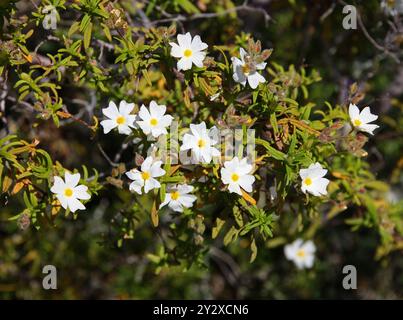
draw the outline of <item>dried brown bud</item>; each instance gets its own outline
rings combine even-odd
[[[144,157],[141,155],[137,153],[135,155],[135,163],[137,166],[141,166],[144,161]]]
[[[17,222],[18,227],[22,230],[26,230],[30,225],[30,218],[28,214],[24,213],[22,213],[22,214],[19,218]]]
[[[175,35],[177,31],[176,29],[176,25],[174,24],[173,24],[168,28],[167,32],[169,37],[170,36],[174,36]]]
[[[261,43],[259,39],[255,44],[255,48],[254,49],[256,50],[254,50],[256,54],[259,54],[261,51]]]
[[[108,183],[120,189],[124,188],[123,187],[123,182],[122,180],[111,177],[107,177],[106,180]]]
[[[267,60],[271,55],[273,51],[273,49],[266,49],[261,53],[260,57],[262,60],[263,61]]]

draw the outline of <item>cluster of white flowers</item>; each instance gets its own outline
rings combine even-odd
[[[306,169],[300,169],[299,174],[302,181],[301,189],[303,193],[307,192],[315,196],[322,196],[327,195],[327,187],[330,181],[324,177],[327,173],[320,163],[317,162],[312,164]],[[292,260],[299,269],[312,267],[314,259],[315,246],[311,240],[304,243],[301,239],[298,239],[290,244],[285,246],[285,255],[288,260]],[[351,123],[355,130],[365,132],[372,135],[375,129],[379,128],[379,126],[370,123],[377,120],[378,116],[371,113],[370,108],[367,106],[360,112],[359,108],[354,104],[349,104],[349,115]]]
[[[109,132],[117,127],[120,134],[131,135],[133,127],[134,128],[140,127],[145,134],[157,138],[161,135],[167,134],[167,129],[171,124],[173,117],[169,115],[165,115],[166,109],[166,105],[158,105],[155,101],[151,101],[148,110],[143,104],[141,107],[138,115],[131,114],[134,109],[134,103],[128,103],[124,100],[119,103],[119,110],[112,100],[107,108],[102,109],[103,114],[109,119],[101,121],[100,123],[104,130],[104,134],[110,133]]]
[[[112,100],[107,108],[102,109],[103,114],[108,118],[100,122],[106,134],[116,128],[120,134],[130,135],[133,129],[140,128],[147,137],[157,138],[168,133],[167,129],[171,124],[174,117],[166,114],[166,105],[158,105],[155,101],[151,101],[149,107],[142,105],[137,115],[133,114],[134,103],[128,103],[124,100],[119,103],[119,109]],[[207,129],[205,122],[198,124],[190,124],[190,132],[184,135],[180,151],[185,152],[190,151],[193,163],[210,163],[212,159],[221,155],[218,146],[219,142],[213,137],[212,132],[218,128]],[[170,42],[172,56],[178,59],[177,70],[190,70],[193,65],[202,69],[208,47],[197,34],[193,39],[190,33],[177,35],[177,43]],[[230,161],[225,161],[220,171],[222,183],[227,186],[228,191],[243,196],[243,192],[252,192],[255,179],[253,172],[253,165],[247,162],[247,158],[234,157]],[[63,208],[73,211],[86,209],[80,200],[90,200],[87,186],[79,185],[80,174],[71,174],[66,171],[64,180],[56,175],[51,190],[56,196]],[[139,169],[133,169],[125,173],[131,181],[129,190],[140,194],[162,187],[158,179],[166,174],[165,170],[161,168],[163,162],[150,156],[144,160]],[[255,63],[244,49],[240,47],[240,59],[232,56],[233,72],[233,80],[245,87],[247,82],[251,88],[255,89],[267,80],[258,72],[265,69],[266,62]],[[319,162],[310,164],[308,168],[301,168],[299,172],[301,180],[301,191],[306,194],[307,192],[314,196],[327,196],[327,187],[330,182],[325,176],[329,170],[324,169]],[[190,193],[194,190],[193,186],[185,184],[172,184],[167,186],[164,198],[159,208],[167,206],[174,211],[183,212],[184,208],[191,208],[198,198]],[[285,258],[294,262],[298,269],[313,267],[315,248],[314,242],[298,239],[284,247]],[[352,126],[357,131],[365,132],[372,135],[379,126],[371,123],[379,117],[371,113],[370,108],[366,107],[360,112],[356,104],[350,104],[348,112]],[[211,97],[211,102],[218,97],[219,93]]]
[[[170,43],[171,47],[171,56],[178,58],[177,67],[178,70],[190,70],[193,64],[199,68],[203,67],[203,62],[206,56],[205,50],[209,47],[207,44],[201,41],[200,36],[196,35],[193,39],[189,32],[185,34],[177,34],[177,44],[173,42]],[[256,63],[252,61],[250,61],[248,53],[242,48],[240,48],[240,59],[232,56],[233,70],[233,80],[245,86],[247,82],[252,89],[256,89],[260,83],[263,83],[267,80],[257,71],[264,70],[266,66],[265,62]]]

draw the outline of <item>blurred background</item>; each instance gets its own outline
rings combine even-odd
[[[165,298],[188,299],[293,299],[297,298],[308,299],[403,299],[403,255],[398,249],[381,258],[377,251],[380,236],[373,229],[361,229],[353,233],[340,215],[322,227],[316,236],[317,254],[314,269],[299,271],[283,256],[283,246],[273,246],[269,242],[266,249],[259,247],[259,253],[254,263],[249,263],[250,253],[243,248],[249,245],[240,241],[228,247],[224,247],[221,240],[210,240],[200,264],[195,264],[186,270],[179,266],[156,270],[152,254],[160,250],[161,236],[158,229],[152,227],[147,215],[134,221],[136,227],[134,232],[127,216],[122,213],[122,204],[131,202],[130,195],[118,189],[100,190],[98,197],[87,206],[88,210],[75,220],[71,217],[57,220],[55,226],[43,227],[39,230],[6,219],[22,209],[3,193],[0,198],[0,299],[38,299],[42,298],[91,299],[142,299]],[[261,41],[263,48],[274,48],[271,59],[282,66],[292,65],[317,69],[323,80],[311,86],[311,100],[319,105],[327,101],[333,104],[347,104],[349,88],[355,81],[365,96],[363,103],[371,106],[371,112],[381,115],[377,123],[381,127],[366,146],[371,169],[378,179],[389,184],[388,200],[394,203],[402,203],[403,169],[403,66],[403,4],[396,0],[333,1],[329,0],[252,0],[248,1],[214,0],[191,1],[200,13],[187,13],[178,1],[118,1],[128,18],[140,24],[145,15],[157,25],[168,25],[176,21],[178,32],[185,30],[198,35],[209,44],[233,43],[235,38],[247,32]],[[11,131],[28,140],[38,137],[42,147],[69,169],[83,165],[96,168],[102,173],[111,169],[95,143],[82,144],[80,139],[89,137],[84,127],[74,123],[58,128],[49,120],[37,130],[19,106],[8,103],[13,120],[9,125]],[[42,267],[47,264],[56,265],[58,272],[58,290],[42,290]],[[348,264],[356,266],[358,274],[358,289],[349,291],[342,288],[342,267]],[[81,106],[83,93],[70,91],[67,85],[64,89],[65,102],[84,110],[82,116],[90,119],[95,110]],[[357,8],[357,29],[346,30],[343,26],[343,8],[348,3]],[[38,1],[17,1],[20,19],[30,15]],[[27,46],[33,50],[44,36],[38,31],[29,40]],[[118,150],[111,137],[106,152],[113,155]],[[39,52],[58,50],[50,44],[41,47]],[[152,10],[146,11],[150,3],[156,3]],[[403,216],[397,228],[403,228]],[[68,23],[61,18],[60,25]]]

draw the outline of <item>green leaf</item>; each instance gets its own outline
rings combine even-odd
[[[225,246],[226,246],[230,243],[236,240],[236,239],[238,235],[239,230],[238,230],[233,226],[232,226],[225,236],[223,241]]]
[[[91,21],[85,29],[84,34],[84,46],[86,50],[89,47],[91,39],[92,27],[93,26]]]
[[[240,209],[236,206],[234,206],[233,209],[233,214],[235,218],[235,220],[239,227],[243,227],[244,225],[243,219],[242,217],[242,213]]]
[[[252,239],[250,247],[252,254],[251,252],[250,263],[251,263],[256,259],[258,250],[257,249],[256,243],[254,237],[252,237],[253,241]]]
[[[258,137],[255,141],[256,144],[259,144],[266,148],[266,149],[268,152],[268,154],[277,160],[284,161],[286,158],[286,154],[270,146],[269,142],[259,138]]]
[[[224,225],[226,221],[219,218],[216,219],[216,224],[212,229],[212,239],[215,239],[218,235],[220,231]]]
[[[193,4],[191,1],[187,0],[176,0],[176,1],[179,5],[180,6],[188,13],[198,13],[200,12],[198,8],[194,5]]]

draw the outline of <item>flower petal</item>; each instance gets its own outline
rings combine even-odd
[[[206,56],[207,55],[203,52],[197,52],[192,55],[191,59],[194,65],[195,64],[197,67],[202,68],[203,66],[203,62]]]
[[[182,49],[186,48],[190,48],[191,46],[192,38],[190,33],[188,32],[185,34],[178,34],[177,36],[177,40],[179,45]]]
[[[185,70],[190,70],[192,66],[192,60],[188,58],[184,58],[183,56],[177,63],[177,68],[179,71],[182,70],[187,71]]]
[[[166,193],[165,196],[165,197],[164,201],[160,204],[159,209],[160,209],[165,206],[171,201],[171,197],[170,193]]]
[[[110,132],[112,130],[118,126],[117,122],[114,120],[107,119],[109,120],[104,120],[100,122],[100,123],[103,128],[104,134],[106,134]]]
[[[200,137],[205,136],[207,135],[207,131],[205,122],[204,121],[199,124],[190,124],[190,129],[194,136],[196,137]]]
[[[133,191],[139,194],[142,194],[141,188],[143,187],[144,182],[139,180],[136,180],[134,181],[130,184],[129,189],[131,191]]]
[[[89,193],[86,191],[88,191],[88,187],[84,185],[79,185],[74,188],[74,195],[77,199],[84,200],[89,200],[91,197]]]
[[[247,79],[249,84],[252,89],[256,89],[258,87],[259,83],[263,83],[266,81],[264,77],[259,74],[258,72],[254,72],[253,74],[247,76]]]
[[[149,109],[150,107],[150,112],[151,118],[155,118],[159,119],[165,114],[166,110],[166,106],[164,105],[158,105],[155,101],[151,101],[150,104]]]
[[[67,210],[68,206],[68,202],[66,197],[62,194],[57,194],[56,196],[60,203],[62,207],[66,210]]]
[[[115,119],[116,117],[120,116],[119,110],[118,109],[116,105],[113,101],[110,101],[109,104],[110,105],[106,108],[102,109],[102,113],[107,117],[111,119]]]
[[[253,190],[253,186],[252,186],[255,181],[255,177],[252,175],[244,175],[239,178],[239,184],[244,190],[248,192],[252,192]]]
[[[373,131],[377,129],[378,127],[379,129],[379,126],[374,124],[364,124],[366,125],[361,125],[359,128],[360,130],[368,133],[372,135],[374,134]]]
[[[248,55],[246,51],[241,47],[240,50],[240,56],[241,60],[243,63],[244,65],[245,57],[246,56]]]
[[[66,186],[71,187],[69,188],[74,188],[78,183],[80,179],[80,173],[72,174],[66,171],[65,174],[65,182]]]
[[[349,115],[350,119],[354,119],[359,117],[359,111],[358,107],[354,104],[350,103],[349,108]]]
[[[187,208],[191,208],[193,205],[193,204],[197,199],[197,197],[193,195],[187,194],[180,196],[178,200],[183,206]]]
[[[65,188],[65,184],[64,180],[60,177],[58,176],[54,176],[54,183],[50,190],[51,190],[52,193],[61,193],[63,192]]]
[[[161,168],[162,162],[163,161],[157,161],[151,165],[150,173],[152,177],[159,177],[165,175],[166,171],[165,170]]]
[[[128,103],[124,100],[123,99],[120,103],[119,107],[119,111],[121,115],[126,116],[130,114],[134,108],[134,103]]]
[[[191,42],[191,47],[193,51],[200,51],[204,50],[208,48],[208,45],[206,43],[202,42],[200,36],[198,35],[196,35]]]
[[[124,125],[118,125],[118,131],[120,134],[129,135],[133,132],[132,131],[128,125],[126,124],[122,124]]]
[[[232,193],[236,193],[240,195],[241,197],[242,195],[242,193],[239,185],[235,183],[230,183],[228,187],[228,190]]]
[[[183,212],[183,208],[181,204],[178,200],[171,200],[169,203],[169,207],[174,211],[179,212]]]
[[[80,201],[75,198],[72,197],[67,199],[68,206],[70,209],[70,211],[74,213],[75,211],[80,210],[85,210],[86,208]]]
[[[143,162],[141,166],[141,170],[142,172],[149,171],[153,162],[153,158],[154,157],[150,156],[146,158]]]
[[[151,117],[151,116],[147,108],[146,108],[143,104],[140,108],[139,114],[138,114],[141,119],[147,122],[149,122],[149,121]]]
[[[171,42],[168,44],[170,44],[172,48],[171,49],[171,56],[176,57],[174,58],[179,58],[183,57],[183,51],[179,45],[175,43]]]

